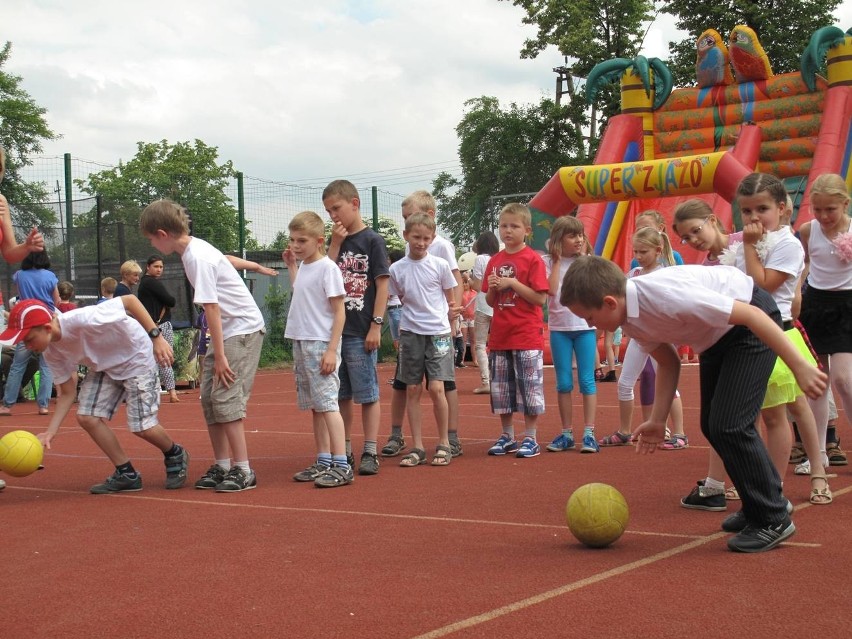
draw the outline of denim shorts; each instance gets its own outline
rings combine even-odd
[[[388,307],[387,311],[389,328],[393,341],[398,341],[400,337],[400,326],[402,307],[400,306],[396,306],[392,308]]]
[[[353,400],[358,404],[370,404],[379,400],[379,387],[376,367],[377,361],[377,351],[365,352],[365,339],[361,337],[343,336],[341,343],[341,363],[339,371],[340,383],[339,400]]]

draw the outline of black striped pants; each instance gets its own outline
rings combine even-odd
[[[749,523],[763,526],[780,523],[786,518],[786,500],[782,495],[781,479],[755,426],[776,359],[776,354],[744,326],[736,326],[700,356],[701,431],[721,458],[729,476],[741,496],[743,511]],[[767,313],[781,327],[780,314],[772,296],[755,286],[751,304]]]

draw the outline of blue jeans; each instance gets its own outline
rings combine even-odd
[[[23,343],[18,343],[15,348],[15,354],[7,377],[3,402],[6,407],[11,407],[16,403],[20,390],[22,379],[29,361],[34,354],[25,347]],[[40,380],[37,398],[39,408],[47,408],[52,393],[53,381],[52,374],[44,359],[44,355],[39,355],[39,362]]]

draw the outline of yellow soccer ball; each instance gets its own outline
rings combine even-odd
[[[566,518],[569,529],[580,542],[590,547],[599,548],[605,547],[616,541],[626,529],[629,517],[629,512],[626,500],[620,492],[612,486],[601,483],[590,483],[577,488],[570,497],[566,506]]]
[[[7,433],[0,440],[0,470],[12,476],[21,477],[29,475],[37,470],[43,461],[43,446],[36,436],[29,432],[22,430],[18,430]]]

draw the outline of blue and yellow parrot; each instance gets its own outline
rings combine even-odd
[[[696,42],[697,53],[696,68],[696,75],[699,88],[704,88],[719,85],[728,85],[734,82],[729,63],[729,53],[726,45],[720,34],[715,29],[707,29],[699,37]]]

